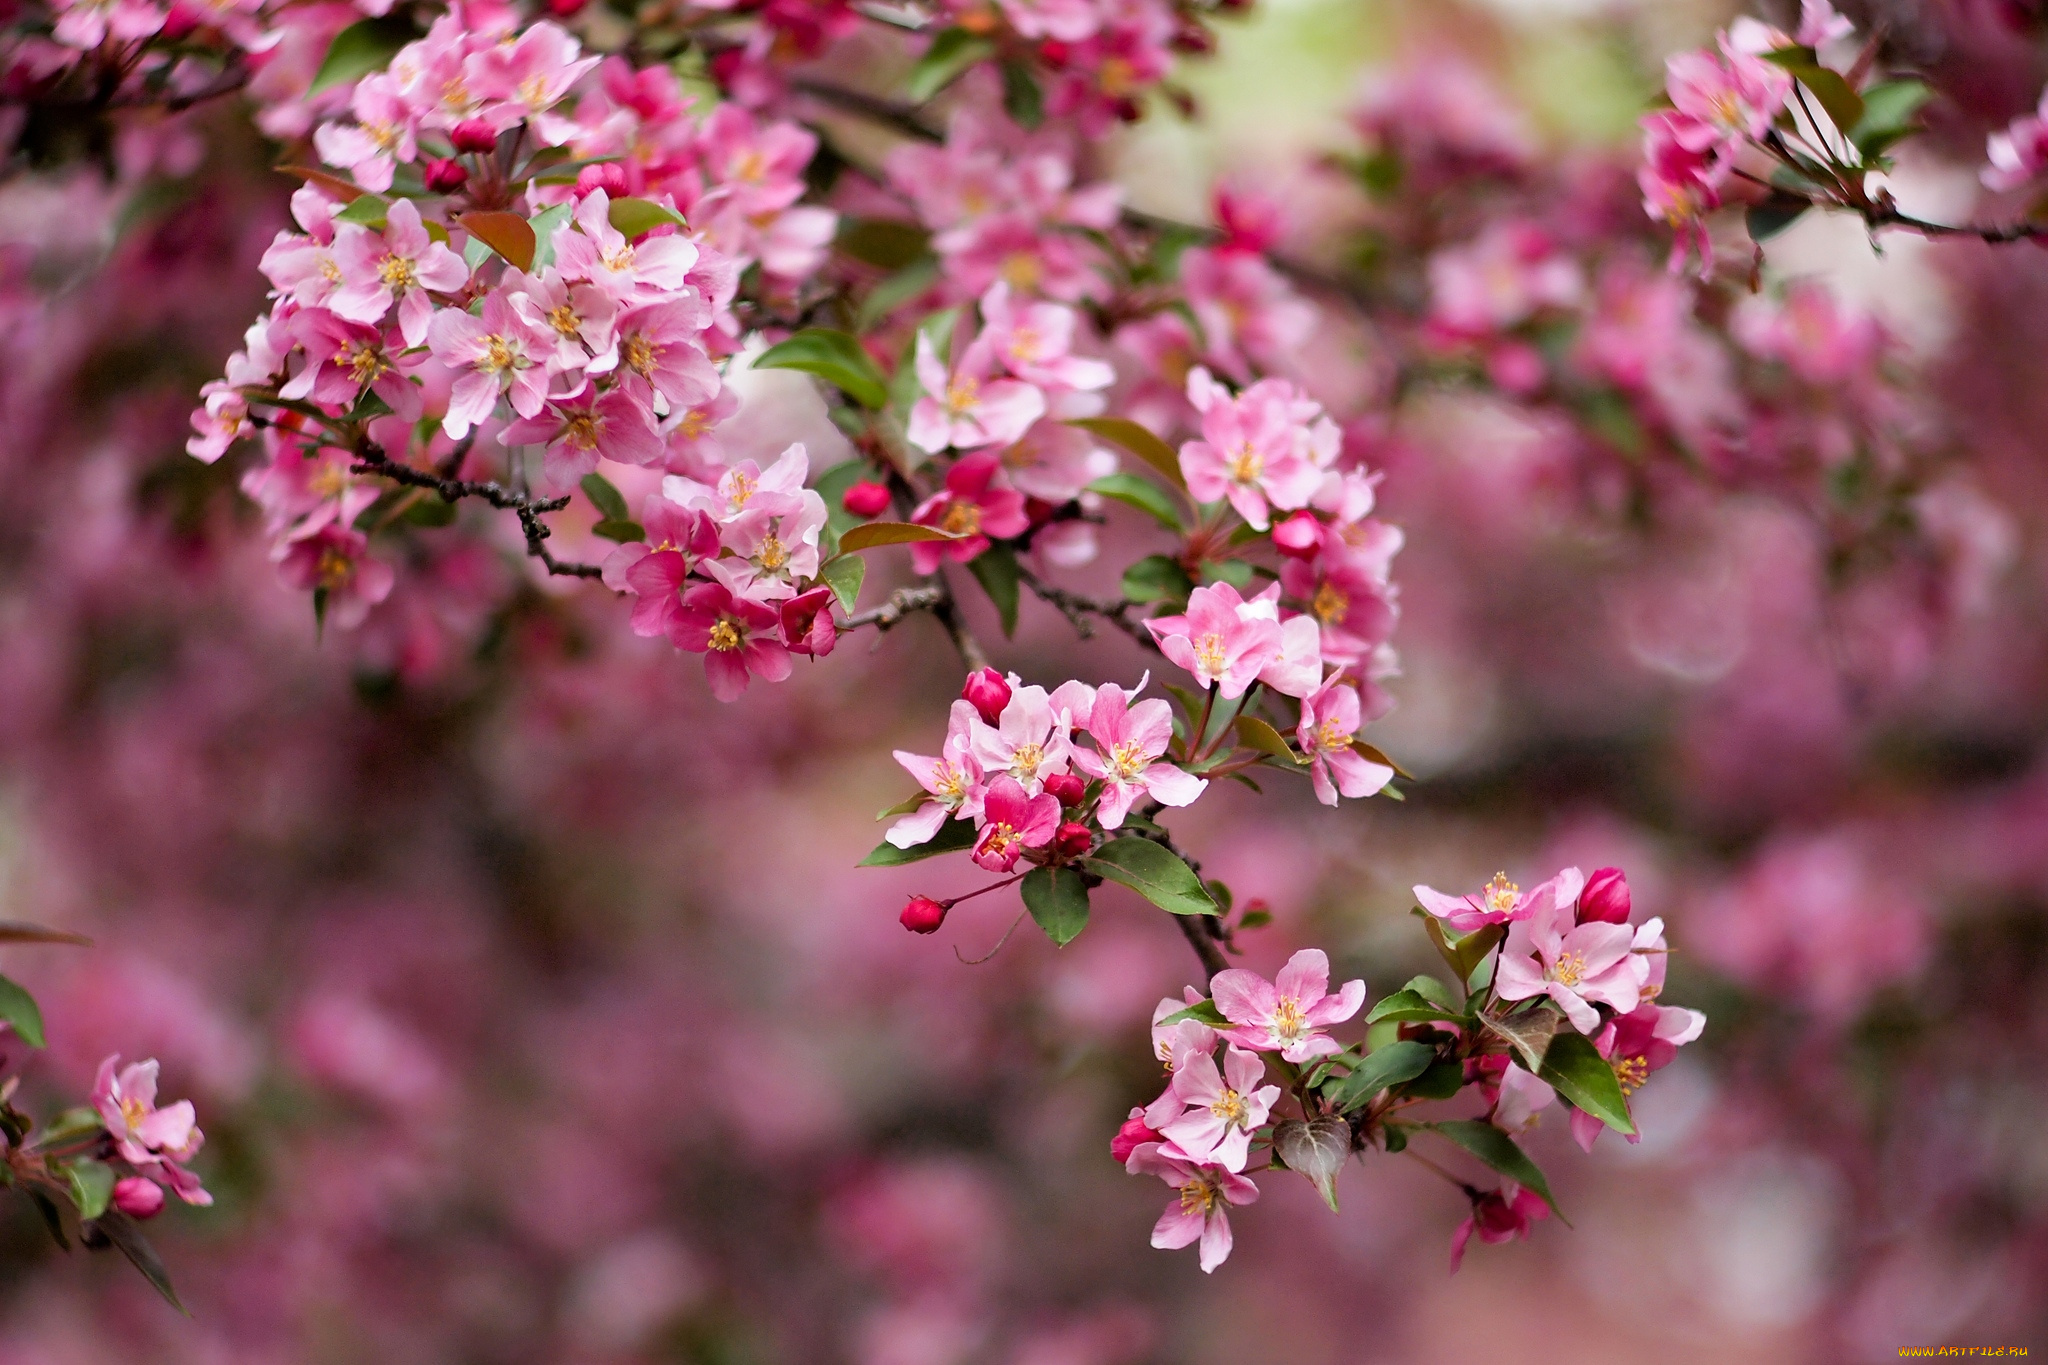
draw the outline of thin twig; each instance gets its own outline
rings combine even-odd
[[[985,963],[998,954],[1021,924],[1027,912],[1021,910],[995,946],[987,954],[974,958],[968,958],[960,954],[957,944],[953,949],[958,959],[965,965],[979,965]]]
[[[1158,645],[1144,625],[1131,617],[1140,604],[1124,600],[1109,602],[1046,583],[1027,567],[1020,565],[1020,582],[1040,598],[1060,611],[1082,639],[1093,638],[1092,616],[1102,618],[1140,644],[1157,652]]]
[[[945,591],[941,588],[927,586],[915,588],[898,588],[885,604],[847,618],[838,628],[843,632],[872,625],[879,631],[886,631],[908,615],[918,611],[934,610],[945,598]]]
[[[473,481],[446,477],[392,461],[378,445],[365,441],[357,444],[352,472],[374,474],[406,486],[429,489],[450,503],[469,497],[481,498],[496,508],[513,511],[520,521],[529,554],[540,561],[551,575],[596,579],[603,577],[601,566],[560,561],[543,544],[552,533],[540,520],[540,515],[567,507],[570,495],[542,500],[507,489],[494,481]]]

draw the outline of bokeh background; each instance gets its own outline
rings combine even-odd
[[[1108,1135],[1159,1084],[1144,1025],[1195,965],[1171,922],[1109,888],[1086,935],[1062,952],[1027,931],[978,967],[1015,912],[1000,896],[967,902],[934,940],[896,927],[902,898],[974,885],[965,865],[855,872],[904,782],[887,751],[934,745],[959,674],[936,626],[916,620],[720,708],[691,660],[630,635],[608,595],[529,581],[509,540],[421,537],[395,595],[358,634],[317,636],[304,598],[279,586],[234,470],[183,456],[187,411],[262,302],[256,258],[286,217],[269,147],[226,112],[132,134],[113,182],[88,168],[0,183],[0,912],[92,933],[96,949],[6,949],[4,966],[46,1002],[50,1050],[5,1049],[31,1098],[77,1093],[107,1052],[160,1057],[168,1091],[199,1102],[213,1211],[174,1210],[151,1226],[193,1315],[179,1319],[110,1258],[58,1254],[24,1205],[0,1215],[0,1362],[621,1362],[1106,1365],[1161,1361],[1865,1361],[1917,1344],[2048,1345],[2048,653],[2043,468],[2048,259],[2032,248],[1868,240],[1854,222],[1804,221],[1773,243],[1761,288],[1823,291],[1797,382],[1757,396],[1679,322],[1621,338],[1651,368],[1636,398],[1698,458],[1630,465],[1612,428],[1481,384],[1417,377],[1373,326],[1332,322],[1298,360],[1386,473],[1381,514],[1403,525],[1400,707],[1372,736],[1418,775],[1406,800],[1319,808],[1304,790],[1220,791],[1173,822],[1210,871],[1273,908],[1245,961],[1267,971],[1311,943],[1382,994],[1430,965],[1406,889],[1617,863],[1675,942],[1669,998],[1709,1011],[1708,1032],[1637,1098],[1645,1140],[1581,1154],[1558,1122],[1531,1137],[1573,1222],[1444,1266],[1463,1199],[1423,1169],[1385,1156],[1349,1168],[1334,1219],[1303,1181],[1272,1177],[1219,1274],[1145,1245],[1164,1190],[1111,1162]],[[1623,324],[1660,306],[1662,241],[1633,202],[1634,126],[1669,51],[1706,41],[1727,10],[1678,0],[1264,0],[1187,79],[1206,121],[1156,116],[1090,152],[1148,210],[1200,222],[1216,174],[1284,201],[1293,255],[1367,280],[1378,309],[1427,311],[1419,260],[1505,211],[1600,245],[1587,266]],[[2000,212],[1974,185],[1984,132],[2031,105],[2043,77],[2037,7],[2019,0],[1883,0],[1847,10],[1938,85],[1931,128],[1893,177],[1903,203],[1935,217]],[[1810,496],[1801,451],[1908,447],[1934,500],[1906,545]],[[1014,641],[982,623],[999,663],[1037,680],[1135,678],[1148,661],[1029,602]],[[1428,126],[1515,165],[1498,183],[1363,190],[1355,167],[1396,128]],[[735,445],[766,455],[801,437],[821,467],[837,441],[800,379],[748,376]],[[1117,524],[1102,567],[1145,553],[1141,528]]]

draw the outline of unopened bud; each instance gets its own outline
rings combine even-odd
[[[584,167],[578,173],[576,188],[578,195],[586,195],[601,188],[612,198],[622,197],[630,192],[625,168],[616,162],[606,162]]]
[[[1281,554],[1296,558],[1307,558],[1316,554],[1321,542],[1321,524],[1311,513],[1300,510],[1273,527],[1271,534],[1275,547]]]
[[[1065,65],[1071,58],[1071,47],[1068,43],[1055,39],[1046,39],[1039,44],[1038,52],[1041,59],[1047,66],[1057,69]]]
[[[547,0],[548,9],[555,17],[564,19],[571,18],[585,8],[588,0]]]
[[[453,158],[442,158],[428,161],[422,170],[425,187],[430,191],[440,193],[450,193],[461,188],[466,182],[468,175],[466,168]]]
[[[116,1181],[111,1196],[111,1204],[123,1213],[138,1220],[151,1218],[161,1210],[165,1202],[164,1190],[153,1181],[139,1176],[132,1176]]]
[[[458,152],[482,154],[495,151],[499,134],[487,121],[480,119],[470,119],[457,124],[449,132],[450,141]]]
[[[1093,847],[1093,833],[1088,827],[1078,822],[1069,821],[1062,824],[1055,834],[1052,847],[1056,857],[1063,861],[1069,861],[1085,856]]]
[[[1597,869],[1588,879],[1578,902],[1578,919],[1579,923],[1602,922],[1619,924],[1628,923],[1631,911],[1631,894],[1623,870],[1613,867]]]
[[[929,934],[938,930],[943,923],[948,909],[947,904],[922,896],[910,898],[899,919],[904,927],[914,933]]]
[[[1112,1139],[1111,1152],[1114,1159],[1120,1164],[1127,1162],[1133,1151],[1144,1143],[1162,1141],[1162,1135],[1148,1126],[1144,1120],[1142,1108],[1133,1108],[1129,1116]]]
[[[1080,805],[1085,795],[1086,783],[1080,776],[1070,773],[1061,773],[1044,779],[1043,790],[1057,799],[1063,807],[1073,808]]]
[[[845,511],[851,515],[863,518],[872,518],[887,510],[891,502],[891,496],[886,484],[874,481],[860,481],[849,486],[842,496],[842,505]]]
[[[985,667],[967,677],[961,696],[973,705],[986,723],[996,726],[1011,697],[1011,689],[1004,677],[991,667]]]

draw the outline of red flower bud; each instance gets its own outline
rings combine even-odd
[[[1057,799],[1063,807],[1073,808],[1079,806],[1085,796],[1086,784],[1082,778],[1072,773],[1062,773],[1044,779],[1043,790]]]
[[[1061,861],[1070,861],[1084,856],[1091,850],[1093,843],[1093,834],[1086,825],[1070,821],[1062,824],[1055,834],[1052,846],[1055,854]]]
[[[450,141],[458,152],[484,154],[495,150],[498,138],[497,133],[486,120],[470,119],[456,125],[449,133]]]
[[[1046,39],[1040,43],[1038,51],[1040,57],[1048,66],[1056,69],[1065,65],[1071,56],[1071,47],[1068,43],[1054,39]]]
[[[1005,679],[991,667],[985,667],[969,676],[963,688],[962,697],[972,703],[984,721],[991,725],[998,725],[1001,714],[1011,699],[1011,688]]]
[[[616,198],[628,195],[630,191],[624,167],[614,161],[584,167],[578,172],[577,191],[578,195],[586,195],[597,189],[603,189],[609,197]]]
[[[1036,497],[1027,496],[1025,500],[1025,510],[1030,526],[1035,528],[1048,524],[1059,509],[1059,505]]]
[[[171,9],[157,35],[164,42],[176,42],[188,36],[201,26],[203,16],[183,4],[175,4]]]
[[[853,484],[846,489],[842,497],[842,505],[845,511],[851,515],[863,518],[872,518],[886,511],[891,503],[891,496],[886,484],[874,481],[861,481]]]
[[[427,190],[439,193],[449,193],[459,189],[466,183],[468,172],[459,162],[452,158],[429,160],[423,168],[423,179]]]
[[[1142,1108],[1133,1108],[1130,1116],[1121,1126],[1112,1140],[1111,1151],[1113,1158],[1120,1164],[1125,1163],[1137,1146],[1145,1143],[1162,1141],[1162,1134],[1148,1127],[1144,1120]]]
[[[548,8],[555,17],[566,19],[572,17],[583,9],[587,5],[587,0],[547,0]]]
[[[1579,899],[1577,919],[1579,923],[1600,922],[1621,924],[1628,922],[1631,911],[1631,894],[1623,872],[1620,868],[1608,867],[1596,870],[1588,879]]]
[[[1271,534],[1276,549],[1285,556],[1305,559],[1313,556],[1319,548],[1321,541],[1321,524],[1311,513],[1300,510],[1273,527]]]
[[[938,930],[943,923],[948,909],[947,905],[927,897],[919,896],[912,898],[906,905],[900,917],[900,921],[904,927],[914,933],[929,934]]]
[[[146,1220],[159,1212],[165,1203],[163,1188],[151,1180],[137,1175],[117,1180],[112,1191],[111,1202],[115,1208],[133,1218]]]

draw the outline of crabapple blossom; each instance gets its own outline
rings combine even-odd
[[[1460,1267],[1469,1241],[1475,1233],[1484,1244],[1496,1244],[1528,1237],[1533,1223],[1547,1219],[1551,1211],[1543,1199],[1533,1191],[1508,1182],[1498,1191],[1475,1192],[1472,1196],[1472,1211],[1453,1234],[1450,1268],[1453,1275]]]
[[[1635,1009],[1608,1022],[1594,1043],[1613,1068],[1623,1096],[1633,1095],[1654,1072],[1672,1063],[1678,1048],[1698,1038],[1705,1028],[1705,1016],[1697,1011],[1645,1002]],[[1573,1136],[1583,1149],[1590,1151],[1606,1126],[1601,1118],[1576,1108],[1570,1117]],[[1640,1143],[1641,1133],[1627,1134],[1629,1143]]]
[[[1368,797],[1385,788],[1395,773],[1390,766],[1369,760],[1355,749],[1355,736],[1362,718],[1357,690],[1337,677],[1303,700],[1297,742],[1308,761],[1313,789],[1321,804],[1335,806],[1340,795],[1355,799]]]
[[[1165,701],[1154,699],[1131,704],[1132,693],[1114,685],[1104,685],[1096,691],[1093,708],[1083,723],[1097,750],[1074,749],[1071,761],[1085,773],[1104,782],[1097,812],[1103,830],[1119,829],[1133,803],[1144,795],[1172,808],[1191,805],[1209,785],[1170,763],[1159,762],[1172,740],[1171,710]]]
[[[1011,694],[993,726],[977,714],[968,720],[968,753],[985,773],[1006,775],[1034,795],[1043,790],[1045,778],[1068,770],[1075,750],[1070,738],[1074,719],[1071,691],[1049,694],[1041,685],[1022,685],[1014,678],[1010,679]]]
[[[1363,1006],[1367,992],[1363,980],[1348,980],[1335,995],[1329,992],[1329,961],[1321,949],[1304,949],[1294,954],[1271,982],[1249,970],[1234,968],[1216,974],[1211,983],[1217,1009],[1231,1022],[1230,1039],[1252,1049],[1279,1052],[1285,1060],[1296,1064],[1338,1053],[1342,1049],[1324,1030],[1330,1025],[1350,1019]]]
[[[1199,366],[1188,377],[1187,396],[1202,418],[1202,439],[1182,445],[1179,460],[1192,497],[1204,502],[1227,498],[1247,523],[1259,531],[1268,528],[1268,507],[1290,510],[1305,507],[1323,483],[1323,472],[1336,456],[1340,432],[1317,404],[1286,380],[1264,379],[1234,397]]]
[[[402,198],[392,204],[382,233],[350,223],[337,227],[331,255],[341,279],[325,303],[335,314],[354,322],[376,325],[396,304],[398,328],[408,347],[420,347],[425,341],[435,307],[429,292],[452,293],[468,282],[470,270],[459,255],[427,234],[416,205]]]
[[[1021,534],[1030,526],[1023,495],[998,483],[1002,467],[997,456],[983,453],[962,458],[947,472],[943,488],[918,506],[910,520],[947,532],[956,539],[944,542],[918,541],[911,546],[913,569],[927,575],[945,561],[966,562],[986,551],[993,539],[1007,539]]]
[[[1262,1125],[1282,1092],[1278,1085],[1258,1085],[1265,1075],[1265,1065],[1253,1052],[1227,1045],[1220,1070],[1211,1055],[1197,1052],[1175,1071],[1170,1089],[1176,1106],[1185,1106],[1184,1111],[1160,1127],[1175,1154],[1201,1162],[1214,1162],[1233,1172],[1242,1171],[1247,1160],[1252,1133]]]
[[[1225,699],[1239,698],[1281,654],[1282,645],[1281,625],[1271,617],[1246,612],[1244,599],[1229,583],[1218,583],[1194,589],[1185,614],[1147,618],[1145,626],[1167,658],[1192,674],[1203,688],[1216,687]]]
[[[1213,1163],[1206,1163],[1176,1155],[1169,1144],[1144,1143],[1134,1149],[1125,1164],[1129,1173],[1157,1175],[1178,1193],[1152,1231],[1151,1245],[1160,1249],[1176,1249],[1200,1242],[1200,1268],[1210,1274],[1228,1258],[1233,1244],[1227,1210],[1230,1205],[1243,1206],[1257,1201],[1259,1189],[1250,1179]]]
[[[1631,896],[1625,873],[1618,867],[1603,867],[1589,874],[1578,898],[1578,918],[1582,922],[1628,923],[1631,911]]]
[[[1593,1035],[1601,1025],[1595,1005],[1605,1005],[1620,1015],[1637,1008],[1646,971],[1643,961],[1631,952],[1634,935],[1627,925],[1598,922],[1575,924],[1573,904],[1552,896],[1525,917],[1511,921],[1493,987],[1502,1000],[1515,1001],[1547,996],[1579,1032]]]
[[[1051,842],[1059,826],[1059,802],[1046,794],[1031,795],[1013,778],[999,775],[988,784],[979,818],[981,829],[973,854],[975,863],[988,871],[1009,872],[1026,849],[1043,848]]]
[[[1411,889],[1422,908],[1443,920],[1453,931],[1464,934],[1489,925],[1519,922],[1559,908],[1569,914],[1578,901],[1586,880],[1578,868],[1566,868],[1525,893],[1501,871],[1480,892],[1458,897],[1419,884]]]
[[[907,432],[908,441],[924,450],[935,453],[950,448],[967,451],[993,445],[1007,445],[1019,439],[1046,410],[1045,394],[1037,386],[1020,380],[998,377],[993,346],[978,341],[969,347],[958,367],[949,372],[933,347],[929,335],[919,333],[915,363],[923,394],[912,407]]]
[[[773,683],[787,679],[793,667],[787,646],[780,637],[780,617],[777,610],[720,582],[703,582],[686,590],[669,623],[670,640],[681,650],[705,654],[705,672],[714,696],[723,702],[736,699],[756,676]]]

